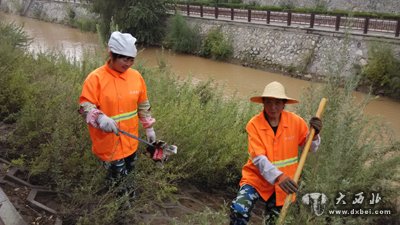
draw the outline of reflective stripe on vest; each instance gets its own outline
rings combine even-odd
[[[277,161],[272,162],[272,164],[278,168],[284,167],[295,164],[298,162],[298,158],[297,156],[295,157],[283,160]]]
[[[117,115],[110,117],[113,119],[117,122],[120,122],[121,121],[130,119],[136,116],[137,116],[137,110],[134,111],[125,113]]]

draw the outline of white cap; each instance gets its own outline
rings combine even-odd
[[[137,53],[137,50],[135,45],[136,39],[131,34],[127,33],[123,33],[116,31],[112,33],[108,43],[108,46],[111,52],[122,55],[132,57],[136,57]]]

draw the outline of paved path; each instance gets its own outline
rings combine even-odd
[[[21,215],[18,212],[10,201],[7,196],[4,192],[0,186],[0,225],[27,225],[27,223],[23,220]]]

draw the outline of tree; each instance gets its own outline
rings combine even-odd
[[[163,37],[166,18],[166,10],[164,0],[116,0],[112,1],[106,0],[93,0],[93,11],[100,14],[101,19],[99,29],[100,33],[105,40],[107,40],[111,32],[110,27],[110,22],[112,21],[119,27],[121,32],[130,32],[140,43],[154,45],[159,44]]]

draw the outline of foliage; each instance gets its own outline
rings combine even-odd
[[[75,26],[82,31],[86,31],[95,32],[97,31],[96,26],[96,22],[92,19],[85,18],[75,19]]]
[[[204,40],[201,52],[202,55],[213,58],[214,59],[222,60],[227,59],[231,57],[233,53],[233,47],[231,41],[225,37],[221,29],[221,27],[217,27],[210,30]]]
[[[2,22],[0,22],[0,73],[1,74],[0,79],[0,121],[10,123],[15,122],[18,112],[23,104],[23,91],[24,77],[16,77],[11,75],[9,71],[18,71],[18,66],[23,63],[26,57],[24,51],[30,42],[30,39],[24,31],[22,27],[12,23],[7,24]],[[9,86],[14,86],[14,89],[6,88]]]
[[[23,29],[24,28],[13,23],[4,23],[0,21],[0,33],[2,34],[0,37],[1,43],[6,45],[10,45],[11,47],[20,49],[24,50],[30,44],[31,40]]]
[[[10,3],[12,4],[12,8],[17,10],[16,11],[16,12],[20,12],[18,13],[22,15],[24,11],[25,7],[24,3],[26,2],[23,1],[15,0],[11,0]]]
[[[43,15],[44,15],[43,5],[41,4],[33,4],[31,11],[32,10],[33,17],[37,19],[41,20]]]
[[[75,8],[71,5],[67,5],[66,11],[68,16],[66,20],[67,20],[68,25],[72,26],[72,27],[80,29],[82,31],[86,31],[95,32],[97,31],[96,27],[96,23],[95,19],[85,18],[86,17],[80,18],[79,19],[76,15]]]
[[[111,22],[114,14],[114,13],[118,11],[117,8],[121,4],[120,1],[109,1],[97,0],[93,0],[92,5],[92,11],[99,14],[100,18],[97,25],[97,30],[99,34],[101,40],[105,41],[104,44],[107,41],[111,33],[110,24],[110,20]]]
[[[336,209],[341,206],[335,205],[335,199],[340,191],[349,198],[362,191],[366,199],[370,198],[371,192],[378,192],[385,197],[385,201],[373,206],[367,204],[365,199],[362,207],[366,209],[371,208],[375,209],[390,208],[395,212],[394,202],[389,199],[396,199],[396,184],[389,182],[399,179],[400,143],[396,142],[390,138],[390,133],[384,126],[373,119],[365,116],[363,110],[371,99],[366,99],[358,104],[352,95],[357,85],[357,79],[349,78],[345,80],[343,88],[336,88],[343,83],[341,76],[334,76],[318,88],[316,84],[309,87],[296,111],[307,120],[315,113],[319,100],[323,97],[328,97],[328,102],[323,118],[324,126],[321,136],[322,142],[317,154],[310,154],[303,172],[300,191],[297,196],[315,192],[322,193],[328,196],[329,201],[323,216],[317,217],[310,212],[309,206],[302,205],[300,200],[293,208],[290,219],[295,219],[296,223],[302,224],[389,224],[391,218],[382,216],[378,218],[373,216],[363,217],[334,217],[327,213],[328,209]],[[347,208],[356,206],[348,204]],[[381,223],[377,222],[379,218]]]
[[[374,93],[379,94],[383,94],[398,98],[400,98],[400,59],[396,59],[392,50],[389,46],[381,44],[373,43],[370,46],[368,54],[369,55],[368,64],[363,68],[362,73],[363,76],[366,80],[367,84],[371,85]]]
[[[200,33],[200,29],[198,25],[193,28],[189,26],[183,16],[179,14],[175,14],[171,19],[170,25],[168,27],[167,34],[165,42],[167,46],[173,49],[174,51],[184,53],[192,53],[196,54],[200,48],[201,40]]]
[[[244,128],[247,122],[254,113],[256,107],[247,102],[238,101],[234,98],[228,99],[223,99],[221,89],[217,87],[211,82],[202,82],[194,86],[192,80],[178,81],[166,72],[154,71],[153,74],[164,74],[160,76],[154,76],[145,74],[148,85],[149,95],[152,104],[152,108],[155,118],[163,118],[158,120],[156,128],[158,135],[167,141],[179,147],[179,154],[175,156],[173,160],[168,163],[167,168],[171,173],[180,174],[182,181],[194,183],[211,188],[224,187],[228,184],[236,186],[240,175],[241,167],[246,158],[246,134]]]
[[[164,1],[154,0],[129,0],[119,1],[93,0],[93,11],[100,14],[101,19],[100,24],[101,35],[104,39],[108,39],[109,35],[111,18],[113,18],[115,22],[121,29],[121,31],[130,33],[137,38],[138,42],[146,44],[157,44],[162,40],[164,33],[164,23],[166,19],[166,11]]]
[[[279,2],[280,7],[281,7],[286,10],[290,10],[295,8],[294,2],[291,0],[283,0]]]
[[[74,21],[76,17],[76,13],[74,7],[71,6],[73,5],[67,5],[67,11],[69,23],[72,23],[73,19]]]

